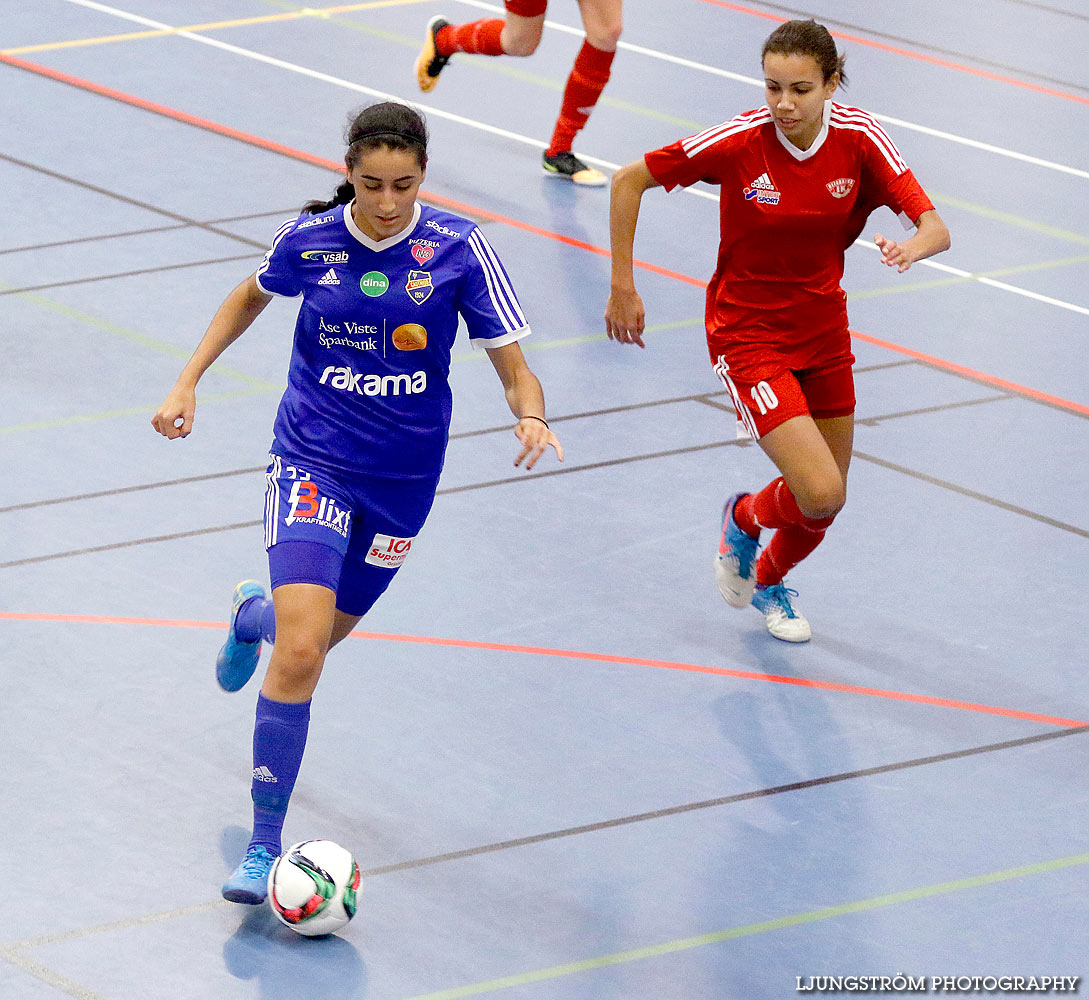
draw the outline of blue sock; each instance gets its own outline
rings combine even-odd
[[[254,828],[249,847],[261,845],[274,855],[281,853],[281,834],[290,798],[300,767],[307,737],[311,702],[289,703],[274,701],[261,694],[258,699],[253,740],[253,778],[250,795],[253,801]]]
[[[254,642],[261,638],[270,643],[275,643],[275,612],[273,602],[265,598],[251,597],[243,603],[238,612],[235,623],[235,634],[241,642]]]

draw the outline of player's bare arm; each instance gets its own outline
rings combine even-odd
[[[642,337],[645,327],[645,309],[634,283],[633,257],[634,239],[643,194],[648,189],[659,186],[642,159],[624,166],[613,177],[610,206],[610,233],[612,261],[611,290],[605,313],[606,331],[609,338],[621,343],[633,343],[645,348]]]
[[[205,372],[237,338],[243,334],[271,300],[272,296],[266,294],[258,287],[255,275],[250,275],[228,295],[217,311],[196,350],[181,372],[176,383],[150,421],[157,432],[170,439],[184,438],[191,432],[195,413],[197,384]]]
[[[891,267],[897,267],[899,274],[907,271],[912,263],[928,258],[946,250],[951,246],[949,231],[943,221],[934,209],[922,213],[916,221],[916,231],[913,236],[902,242],[891,241],[880,234],[875,235],[875,242],[881,251],[884,262]]]

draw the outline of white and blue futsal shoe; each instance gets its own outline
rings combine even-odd
[[[737,493],[728,500],[723,511],[720,539],[714,566],[717,585],[724,600],[734,608],[744,608],[752,602],[755,583],[755,566],[759,543],[738,526],[734,518],[734,510],[737,503],[747,493]]]
[[[772,636],[783,641],[798,643],[809,641],[811,634],[810,624],[804,616],[794,608],[790,598],[798,596],[797,591],[787,588],[783,582],[775,585],[764,586],[756,585],[752,601],[753,607],[764,614],[767,627]]]

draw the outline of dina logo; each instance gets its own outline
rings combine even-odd
[[[383,273],[376,271],[371,271],[362,276],[360,280],[360,288],[363,293],[370,297],[378,297],[384,294],[389,288],[389,280]]]

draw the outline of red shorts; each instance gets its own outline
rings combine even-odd
[[[773,374],[762,369],[760,376],[747,377],[745,369],[732,371],[724,356],[720,354],[714,366],[716,373],[731,394],[738,418],[738,437],[759,438],[793,417],[808,415],[818,419],[846,416],[854,413],[855,401],[852,368],[854,357],[848,353],[846,357],[837,356],[802,370],[793,370],[785,365]]]
[[[527,18],[540,16],[545,14],[548,0],[505,0],[505,8],[507,12]]]

